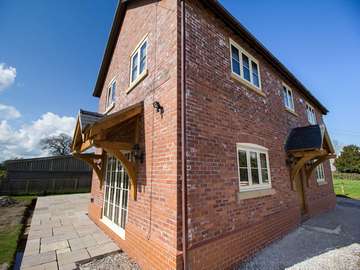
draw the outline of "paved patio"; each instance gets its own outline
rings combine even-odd
[[[86,261],[92,258],[101,256],[118,251],[120,249],[87,217],[87,208],[90,198],[89,194],[77,194],[73,195],[65,195],[42,197],[38,198],[33,216],[24,254],[21,267],[22,270],[63,270],[76,269],[76,263]]]

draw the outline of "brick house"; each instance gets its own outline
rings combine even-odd
[[[138,262],[143,269],[229,269],[297,226],[304,219],[333,208],[335,201],[329,158],[333,157],[334,150],[321,117],[329,112],[272,54],[216,1],[194,0],[129,0],[119,2],[93,95],[99,98],[98,112],[80,111],[73,141],[74,155],[85,160],[94,168],[89,215],[93,221],[115,240],[122,249]],[[87,153],[91,147],[97,148],[94,154]]]

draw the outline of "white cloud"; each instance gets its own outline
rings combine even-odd
[[[22,115],[20,113],[15,107],[3,104],[0,104],[0,120],[6,120],[18,118]]]
[[[0,91],[1,91],[13,84],[15,80],[16,76],[16,68],[9,66],[11,67],[6,67],[4,63],[0,63]]]
[[[26,124],[17,129],[12,127],[7,120],[2,120],[0,123],[0,161],[17,157],[27,158],[34,157],[45,156],[48,154],[46,151],[42,150],[39,144],[40,140],[47,137],[57,135],[64,133],[72,136],[75,125],[76,119],[72,117],[60,116],[50,112],[48,112],[41,116],[38,120],[34,121],[30,124]]]

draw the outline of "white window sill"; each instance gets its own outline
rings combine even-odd
[[[148,74],[148,69],[146,69],[146,70],[141,73],[143,74],[140,74],[136,80],[131,83],[129,87],[126,91],[127,94],[133,90]]]
[[[286,107],[285,106],[285,110],[289,113],[293,114],[294,116],[298,116],[298,114],[293,110]]]
[[[105,115],[109,113],[115,106],[115,103],[114,102],[109,106],[108,107],[104,113]]]
[[[250,199],[255,198],[267,196],[271,196],[275,194],[276,193],[275,189],[271,188],[267,188],[265,189],[249,190],[241,191],[237,193],[237,199],[239,203],[242,200]]]
[[[231,77],[236,80],[238,81],[256,93],[261,96],[266,97],[266,94],[259,88],[252,84],[246,80],[245,81],[242,77],[235,73],[231,72]]]
[[[115,224],[107,218],[105,217],[99,220],[109,228],[117,235],[122,239],[125,240],[125,230]]]
[[[327,184],[328,183],[324,180],[322,181],[317,181],[318,186],[322,186]]]

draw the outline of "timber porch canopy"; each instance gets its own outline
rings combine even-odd
[[[314,169],[320,164],[326,160],[336,157],[334,149],[327,131],[324,125],[313,125],[304,127],[294,128],[290,133],[285,146],[285,149],[289,157],[288,161],[291,168],[291,180],[292,188],[295,177],[298,175],[302,168],[305,168],[307,184],[310,177]]]
[[[102,186],[104,180],[105,172],[106,152],[117,158],[122,164],[128,173],[131,183],[131,194],[133,199],[136,200],[137,181],[136,180],[137,174],[136,161],[131,161],[124,155],[123,151],[132,152],[139,148],[140,117],[143,111],[143,103],[141,102],[109,115],[105,115],[88,111],[80,110],[77,121],[72,144],[72,151],[74,156],[87,162],[94,170]],[[83,153],[92,147],[103,148],[102,154],[90,153]]]

